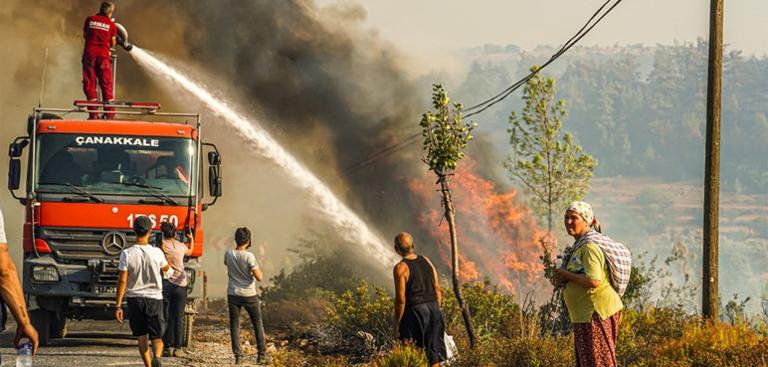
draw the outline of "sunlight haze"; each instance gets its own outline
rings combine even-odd
[[[551,0],[519,1],[499,0],[457,1],[423,0],[414,1],[392,0],[318,0],[319,5],[344,4],[359,4],[367,10],[365,25],[378,31],[383,37],[408,52],[424,55],[436,51],[446,51],[492,43],[502,45],[513,44],[529,49],[541,44],[557,45],[568,39],[604,1],[600,0]],[[580,44],[610,46],[642,43],[650,46],[657,43],[693,42],[699,37],[707,38],[709,1],[701,0],[625,0],[603,21]],[[768,37],[768,3],[764,0],[739,0],[725,3],[725,43],[748,54],[765,55],[768,51],[768,46],[765,41]]]

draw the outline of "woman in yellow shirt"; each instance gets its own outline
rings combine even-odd
[[[579,239],[598,226],[592,208],[588,203],[577,201],[572,203],[566,211],[564,218],[565,227],[569,235],[575,238],[574,246],[565,260],[565,268],[555,269],[555,278],[559,285],[565,285],[563,295],[573,326],[577,367],[616,367],[616,346],[618,330],[623,305],[619,296],[610,283],[610,276],[604,253],[595,243],[579,243]]]

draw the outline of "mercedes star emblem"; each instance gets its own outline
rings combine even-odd
[[[122,233],[113,231],[106,234],[101,241],[101,245],[105,253],[109,255],[118,255],[122,251],[126,244],[126,238]]]

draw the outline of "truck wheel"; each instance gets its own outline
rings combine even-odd
[[[185,314],[184,319],[183,337],[182,342],[182,347],[189,347],[191,343],[192,339],[194,323],[194,314]]]
[[[50,333],[50,338],[65,338],[67,333],[67,318],[63,314],[59,314],[51,311],[51,319],[50,326],[51,324]]]
[[[49,340],[50,336],[51,326],[51,312],[43,309],[37,309],[30,312],[30,320],[32,324],[38,332],[39,342],[39,346],[44,346],[48,345]]]

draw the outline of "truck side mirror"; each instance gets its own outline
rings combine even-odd
[[[211,196],[217,198],[222,196],[222,179],[220,175],[220,166],[209,166],[209,188]]]
[[[217,148],[214,144],[202,142],[202,145],[209,147],[214,150],[208,152],[209,173],[208,177],[208,181],[210,194],[213,199],[211,203],[202,203],[202,210],[207,210],[210,206],[215,204],[218,198],[222,196],[222,185],[221,166],[222,160]]]
[[[20,158],[23,154],[24,149],[30,142],[30,138],[27,136],[22,136],[14,139],[14,140],[9,146],[8,154],[10,158],[8,170],[8,188],[14,198],[20,200],[24,205],[26,198],[18,197],[15,193],[15,190],[19,189],[21,176],[21,160]]]
[[[21,168],[21,163],[20,159],[16,158],[12,158],[9,163],[8,180],[8,189],[13,191],[19,189],[20,184]]]
[[[29,143],[29,140],[25,139],[24,139],[17,142],[11,143],[9,147],[9,151],[8,153],[9,157],[13,158],[17,158],[21,157],[24,149]]]
[[[209,153],[208,151],[208,158],[209,164],[213,166],[217,166],[221,165],[221,157],[218,152],[214,151],[210,151]]]

